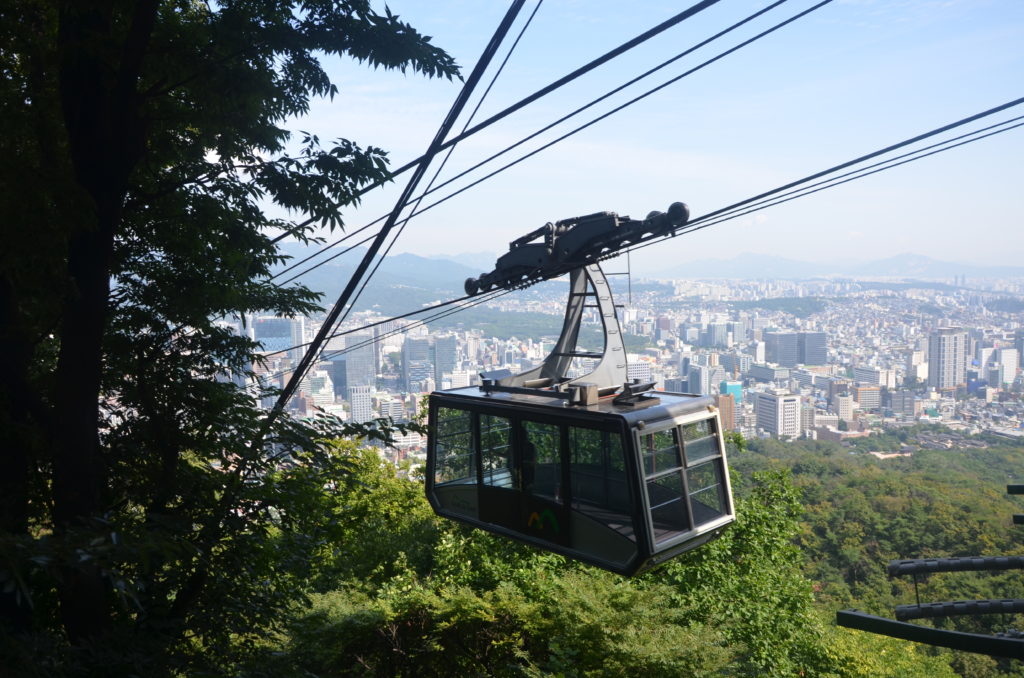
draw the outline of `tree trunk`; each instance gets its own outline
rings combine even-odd
[[[31,345],[18,323],[16,302],[13,289],[8,280],[0,277],[0,355],[4,355],[9,363],[11,373],[0,381],[0,412],[8,413],[9,419],[0,423],[0,430],[7,431],[10,438],[0,445],[0,463],[4,471],[0,474],[0,531],[15,537],[26,537],[28,533],[28,485],[29,451],[34,428],[27,399],[29,392],[27,373],[32,354]],[[6,625],[8,630],[15,633],[28,631],[30,626],[30,607],[17,590],[0,593],[0,630]]]
[[[111,63],[112,53],[97,46],[116,44],[112,4],[68,2],[61,7],[58,37],[60,61],[58,87],[76,181],[90,198],[95,212],[83,215],[68,244],[68,272],[73,287],[63,307],[60,349],[55,377],[56,429],[53,451],[53,514],[55,530],[60,534],[89,525],[103,515],[102,494],[107,483],[99,439],[99,426],[104,334],[108,318],[113,246],[131,176],[144,150],[145,141],[137,85],[142,61],[155,19],[158,1],[137,2],[116,63]],[[63,625],[73,643],[95,636],[110,626],[108,587],[96,566],[89,561],[65,564],[58,588]]]

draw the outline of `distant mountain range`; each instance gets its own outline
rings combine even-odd
[[[802,279],[826,276],[865,278],[937,279],[947,281],[956,276],[971,278],[1024,276],[1024,267],[996,266],[990,267],[939,261],[920,255],[905,254],[866,263],[846,263],[831,261],[807,262],[778,257],[746,253],[729,260],[706,260],[682,264],[634,278],[667,278]],[[440,257],[426,257],[405,253],[387,257],[356,305],[358,310],[376,307],[381,313],[392,314],[406,312],[416,307],[461,296],[465,279],[493,269],[496,254],[480,252]],[[312,290],[324,293],[324,303],[332,303],[338,296],[365,252],[365,248],[359,248],[319,267],[300,279]],[[293,257],[292,262],[298,261],[316,250],[296,243],[282,243],[282,250]],[[318,257],[285,275],[283,279],[323,259]]]
[[[466,278],[477,276],[487,268],[470,267],[449,259],[432,259],[411,254],[403,253],[386,258],[359,299],[355,310],[363,310],[375,307],[384,314],[396,314],[409,311],[417,307],[463,295],[463,284]],[[336,300],[366,252],[366,248],[357,248],[303,275],[298,281],[315,291],[323,293],[322,303],[329,304]],[[298,261],[318,250],[305,247],[298,243],[282,243],[281,250],[292,257],[290,264]],[[330,256],[325,254],[297,267],[280,278],[284,280]]]
[[[650,273],[650,277],[663,278],[801,279],[826,276],[837,276],[857,278],[873,278],[877,277],[948,280],[958,275],[969,278],[1024,277],[1024,266],[988,266],[935,260],[926,256],[907,253],[869,262],[848,262],[829,260],[809,262],[773,256],[744,253],[732,259],[711,259],[681,264]]]

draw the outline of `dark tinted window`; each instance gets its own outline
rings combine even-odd
[[[629,490],[625,470],[625,460],[621,434],[571,426],[569,430],[570,471],[572,504],[573,509],[635,541]]]
[[[511,440],[512,427],[509,418],[492,415],[480,414],[480,436],[482,479],[484,485],[504,487],[519,487],[513,471],[513,464]]]
[[[561,482],[560,427],[558,425],[528,421],[523,421],[522,475],[522,489],[532,494],[557,501],[562,501]]]
[[[476,468],[472,445],[471,414],[467,411],[442,407],[437,410],[436,439],[436,450],[434,480],[436,484],[459,482],[476,482]]]

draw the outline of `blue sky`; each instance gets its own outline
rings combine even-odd
[[[823,8],[411,221],[393,250],[432,255],[506,250],[508,241],[547,222],[605,209],[638,217],[682,199],[696,216],[914,135],[1024,95],[1024,3],[1019,0],[836,0]],[[700,258],[727,258],[746,251],[801,259],[869,260],[908,251],[946,260],[1007,265],[1024,263],[1024,127],[993,138],[645,249],[632,258],[634,269],[657,269]],[[423,152],[462,85],[369,69],[346,60],[325,62],[341,93],[334,101],[319,101],[292,128],[384,147],[397,167]],[[546,0],[478,115],[480,120],[678,12],[690,3]],[[442,177],[448,177],[767,4],[752,0],[725,0],[458,146]],[[442,0],[393,0],[388,6],[452,54],[468,74],[508,6],[505,2]],[[791,0],[750,25],[706,47],[540,138],[531,148],[677,74],[815,3]],[[359,227],[389,210],[408,175],[342,214],[349,227]],[[1024,114],[1024,105],[990,121]],[[513,33],[536,3],[529,0]]]

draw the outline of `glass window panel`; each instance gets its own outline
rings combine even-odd
[[[560,448],[561,434],[559,425],[527,421],[523,421],[522,478],[522,489],[527,492],[557,501],[562,501],[561,491],[561,459]]]
[[[605,463],[606,448],[602,437],[609,434],[597,430],[575,427],[570,427],[570,433],[571,463],[575,466],[591,466],[604,467]]]
[[[625,471],[625,460],[621,434],[576,427],[569,427],[571,493],[573,509],[635,541],[629,491]]]
[[[438,408],[435,449],[435,483],[440,484],[456,482],[468,483],[476,481],[475,455],[473,453],[471,442],[471,414],[467,411],[450,408]]]
[[[690,423],[681,427],[682,437],[684,441],[688,441],[693,440],[707,436],[714,432],[713,419],[707,419]]]
[[[725,507],[720,464],[714,461],[687,469],[687,482],[690,494],[690,499],[696,525],[706,523],[725,515]]]
[[[674,472],[647,481],[647,489],[650,506],[650,513],[655,542],[660,543],[689,530],[690,526],[687,506],[683,492],[683,485],[680,473]]]
[[[688,465],[693,465],[702,460],[719,455],[718,436],[708,436],[706,437],[687,441],[684,445],[684,451]]]
[[[682,466],[679,448],[676,438],[675,428],[641,436],[642,460],[644,471],[647,476]]]
[[[481,463],[483,484],[487,485],[512,488],[516,486],[513,465],[511,442],[511,423],[508,418],[492,415],[480,414],[480,431]]]
[[[656,507],[674,500],[683,496],[683,487],[681,475],[677,472],[673,472],[653,479],[648,480],[648,496],[652,509]]]

